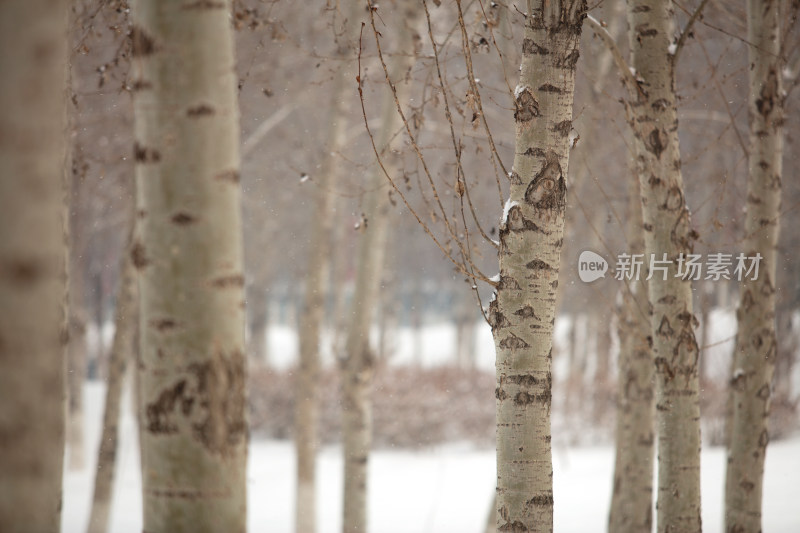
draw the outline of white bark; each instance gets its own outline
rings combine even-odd
[[[67,1],[27,0],[0,3],[0,181],[0,443],[0,526],[4,533],[59,532],[64,448],[64,367],[67,336],[64,305],[66,296],[64,194],[67,34]]]
[[[725,501],[725,532],[757,533],[761,531],[764,463],[769,436],[768,423],[772,379],[777,351],[775,323],[775,287],[781,189],[784,117],[780,36],[782,29],[779,0],[748,0],[747,5],[750,92],[749,99],[750,137],[748,192],[745,226],[744,252],[748,255],[760,254],[762,258],[757,279],[746,277],[742,284],[737,315],[738,327],[734,357],[734,373],[731,381],[732,413],[727,463]]]
[[[496,298],[490,306],[489,316],[497,353],[497,518],[497,531],[532,532],[551,532],[553,528],[552,460],[550,427],[552,340],[560,255],[562,245],[574,84],[582,23],[587,5],[584,1],[528,2],[528,17],[525,25],[519,85],[515,95],[516,144],[509,199],[513,203],[500,230],[500,275]]]
[[[621,290],[623,298],[618,325],[620,348],[618,359],[616,424],[615,437],[615,466],[611,508],[609,518],[609,533],[648,533],[652,531],[653,507],[652,503],[654,447],[655,435],[654,373],[650,319],[648,313],[647,283],[642,279],[629,281]],[[629,254],[644,253],[640,188],[636,180],[631,180],[627,230]]]
[[[696,320],[692,313],[691,282],[677,277],[678,257],[692,252],[693,237],[682,179],[675,88],[674,56],[668,51],[674,37],[674,8],[671,0],[630,0],[628,4],[629,38],[632,54],[632,65],[640,82],[628,102],[629,119],[635,139],[634,146],[641,190],[646,259],[653,255],[661,261],[664,252],[671,261],[665,280],[659,271],[648,283],[649,299],[652,305],[651,326],[656,369],[656,406],[658,430],[658,485],[657,528],[659,533],[701,531],[700,504],[700,439],[698,381],[698,348],[695,337]]]
[[[247,430],[245,388],[244,312],[239,174],[239,125],[229,1],[164,2],[159,0],[139,0],[132,5],[133,74],[137,195],[137,235],[131,254],[140,276],[141,387],[144,530],[150,532],[243,532],[246,528],[246,486]]]

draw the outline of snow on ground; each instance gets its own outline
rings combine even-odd
[[[477,450],[467,444],[450,444],[426,451],[378,450],[371,457],[369,486],[370,528],[371,533],[481,533],[493,495],[494,479],[494,450]],[[609,446],[576,448],[556,447],[554,451],[555,529],[557,533],[588,533],[605,531],[613,467],[613,449]],[[251,443],[248,470],[248,523],[250,533],[289,533],[293,531],[294,471],[294,453],[290,441],[257,441]],[[791,439],[770,444],[765,474],[764,532],[769,533],[797,533],[800,529],[800,513],[796,507],[800,491],[797,479],[800,474],[800,434]],[[141,499],[135,422],[128,402],[121,423],[121,437],[110,529],[113,533],[139,533],[141,529]],[[104,389],[102,384],[91,382],[85,389],[87,451],[90,455],[89,469],[78,472],[65,472],[63,533],[84,533],[88,517],[93,480],[91,475],[99,436]],[[318,464],[318,521],[320,533],[338,533],[341,527],[342,461],[339,446],[330,446],[321,451]],[[722,532],[722,505],[725,457],[722,448],[705,448],[702,455],[703,511],[704,531],[711,533]]]

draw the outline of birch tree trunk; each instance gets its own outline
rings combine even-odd
[[[115,474],[118,439],[118,428],[121,401],[125,372],[132,355],[134,337],[137,301],[136,272],[130,254],[127,252],[122,262],[122,268],[116,300],[115,317],[115,332],[110,355],[102,430],[95,475],[92,503],[88,528],[88,533],[105,533],[108,529],[108,525]]]
[[[344,464],[344,488],[343,533],[362,533],[368,531],[367,486],[369,453],[372,441],[372,404],[370,399],[375,351],[370,345],[370,330],[379,300],[379,291],[389,230],[390,210],[387,183],[382,171],[375,169],[365,184],[362,199],[362,208],[366,218],[364,230],[360,237],[354,293],[350,309],[343,364],[344,374],[342,381],[342,421]],[[397,38],[396,47],[403,54],[389,60],[389,75],[396,88],[398,100],[404,104],[407,84],[402,81],[415,60],[413,39],[420,10],[415,1],[403,0],[393,14],[405,23]],[[392,93],[386,92],[383,96],[380,138],[377,145],[383,153],[384,165],[391,175],[399,157],[393,150],[392,136],[401,125]]]
[[[64,375],[67,334],[65,315],[66,277],[65,263],[64,188],[67,36],[67,1],[30,0],[25,2],[0,2],[0,190],[0,443],[0,523],[4,533],[59,532],[64,448]]]
[[[552,342],[556,292],[563,235],[574,83],[582,23],[586,13],[586,3],[581,0],[560,2],[528,1],[519,84],[515,92],[516,145],[509,197],[500,230],[500,278],[489,313],[496,350],[497,476],[497,531],[534,532],[551,532],[553,528],[552,460],[550,427]]]
[[[150,532],[244,532],[246,528],[245,470],[247,451],[243,286],[239,175],[239,126],[229,1],[164,2],[159,0],[139,0],[133,4],[132,50],[134,69],[135,156],[137,184],[137,235],[130,254],[140,275],[141,398],[144,420],[142,430],[144,530]]]
[[[652,305],[651,320],[656,379],[656,404],[658,433],[658,484],[657,529],[659,533],[701,531],[700,502],[700,436],[698,382],[698,349],[694,330],[696,320],[692,313],[691,281],[677,277],[678,258],[692,252],[692,233],[682,180],[675,89],[674,56],[668,51],[674,36],[674,10],[671,0],[633,0],[628,2],[629,37],[633,67],[640,82],[636,95],[628,101],[629,119],[635,139],[634,143],[641,190],[646,259],[669,260],[666,275],[659,271],[648,283],[649,300]]]
[[[297,477],[295,508],[295,533],[314,533],[316,529],[316,503],[315,490],[317,442],[319,358],[320,333],[324,314],[328,272],[331,252],[332,226],[335,215],[336,198],[332,191],[337,181],[339,153],[344,145],[348,113],[351,107],[348,92],[353,74],[346,68],[339,68],[329,86],[331,98],[326,147],[322,167],[312,179],[315,184],[314,199],[315,212],[312,221],[310,251],[306,276],[303,306],[299,317],[299,368],[295,406],[294,431]],[[335,56],[342,61],[352,50],[349,39],[357,29],[356,19],[362,7],[361,3],[355,0],[347,0],[343,15],[343,42],[338,44]]]
[[[652,502],[655,420],[654,387],[654,370],[651,346],[652,342],[647,291],[647,282],[643,279],[633,279],[622,290],[622,307],[619,314],[619,328],[620,350],[618,358],[617,397],[615,440],[615,467],[611,506],[608,533],[650,533],[652,529],[653,507]],[[643,253],[645,247],[642,216],[640,188],[637,180],[631,179],[629,186],[630,195],[627,233],[629,254]]]
[[[769,436],[767,427],[773,374],[777,349],[775,326],[775,284],[781,189],[784,113],[783,109],[780,6],[779,0],[747,0],[750,93],[749,100],[750,138],[748,191],[745,224],[744,252],[749,256],[762,255],[757,280],[746,276],[741,287],[741,296],[737,316],[738,328],[734,358],[734,371],[731,383],[732,424],[728,449],[725,497],[725,532],[757,533],[761,531],[764,462]]]

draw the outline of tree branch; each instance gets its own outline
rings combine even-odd
[[[679,55],[685,43],[686,39],[691,32],[694,24],[700,16],[704,8],[708,2],[708,0],[702,0],[695,11],[694,11],[678,39],[673,57],[673,62],[676,62]]]

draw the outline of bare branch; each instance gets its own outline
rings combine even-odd
[[[704,8],[708,2],[708,0],[702,0],[696,9],[692,14],[681,34],[677,42],[673,56],[673,62],[677,62],[678,57],[684,45],[687,38],[691,32],[694,24],[700,16]]]
[[[642,95],[642,90],[628,63],[624,58],[615,40],[608,32],[601,22],[588,14],[586,19],[593,31],[607,46],[619,70],[625,86],[632,95]]]

